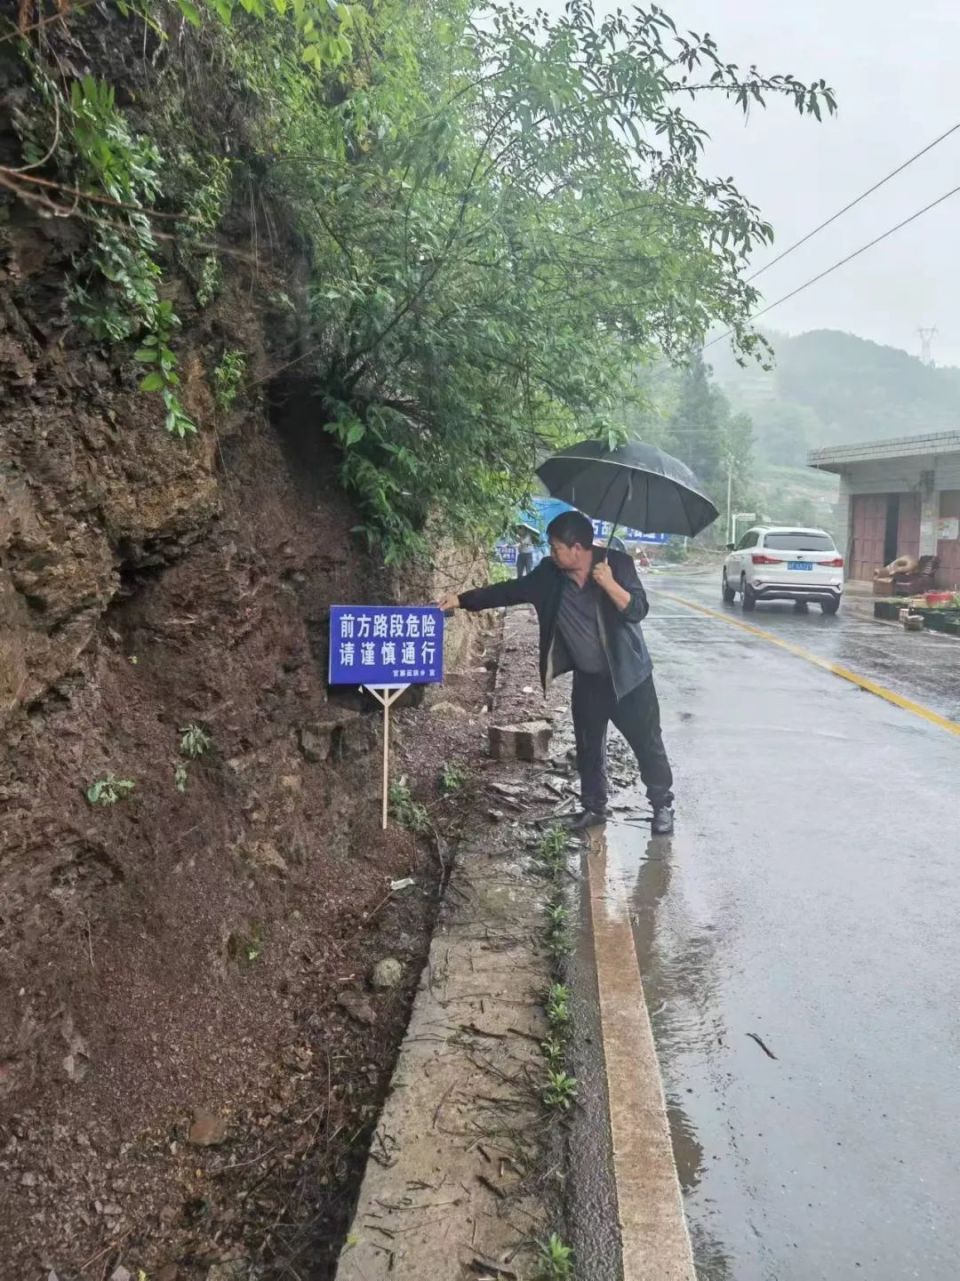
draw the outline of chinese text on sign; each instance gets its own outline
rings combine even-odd
[[[386,688],[413,684],[440,683],[443,677],[443,615],[439,609],[429,606],[332,606],[331,611],[329,680],[331,684],[347,684]]]

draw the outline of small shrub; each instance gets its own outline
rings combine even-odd
[[[561,901],[555,901],[546,908],[546,926],[544,932],[544,944],[548,954],[556,965],[572,952],[572,943],[568,927],[569,911]]]
[[[537,1281],[573,1281],[573,1252],[555,1232],[549,1239],[541,1244],[539,1249]]]
[[[461,767],[448,763],[443,764],[440,779],[441,790],[446,794],[458,792],[465,786],[468,776],[466,771]]]
[[[225,412],[231,408],[237,396],[247,368],[247,357],[241,350],[233,349],[225,352],[220,362],[214,370],[214,383],[215,399],[218,407]]]
[[[212,745],[212,738],[199,726],[193,722],[180,729],[181,738],[179,749],[182,755],[195,760],[209,751]]]
[[[566,1054],[566,1044],[564,1040],[551,1036],[541,1044],[541,1050],[549,1068],[556,1069],[562,1068]]]
[[[571,1017],[569,1007],[569,990],[565,984],[554,983],[547,993],[546,1011],[547,1019],[553,1033],[558,1033],[565,1036],[569,1028]]]
[[[86,798],[92,806],[112,806],[131,793],[135,787],[135,781],[128,779],[118,779],[113,774],[109,774],[103,778],[96,781],[86,789]]]
[[[547,920],[548,930],[553,931],[559,930],[565,927],[569,918],[569,910],[563,900],[558,898],[551,901],[545,909]]]
[[[487,581],[490,583],[498,583],[511,580],[515,575],[515,571],[501,561],[497,558],[491,558],[488,563]]]
[[[390,785],[388,796],[390,809],[396,821],[418,835],[425,835],[432,829],[428,812],[425,806],[413,799],[409,784],[406,777],[402,777]]]
[[[539,843],[534,856],[535,862],[539,864],[547,875],[554,878],[566,871],[569,842],[569,835],[563,828],[555,827],[545,832]]]
[[[562,1069],[548,1066],[546,1079],[541,1096],[544,1105],[552,1111],[569,1111],[576,1099],[577,1093],[577,1080]]]

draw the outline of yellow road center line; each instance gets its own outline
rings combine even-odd
[[[819,668],[841,678],[870,693],[952,734],[960,736],[960,723],[949,719],[918,703],[885,687],[874,681],[779,637],[763,629],[697,603],[668,592],[659,591],[658,594],[669,600],[748,633],[770,643]]]

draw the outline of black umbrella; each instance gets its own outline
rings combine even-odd
[[[640,442],[630,442],[612,450],[601,441],[586,441],[559,452],[544,462],[536,471],[552,496],[567,502],[592,518],[613,521],[614,529],[621,523],[646,532],[694,536],[714,521],[719,513],[712,501],[704,494],[694,473],[681,461],[656,447]]]

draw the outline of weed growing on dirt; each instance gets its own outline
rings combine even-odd
[[[562,890],[557,889],[551,897],[545,909],[546,923],[544,935],[544,943],[549,956],[557,967],[572,952],[572,943],[568,927],[569,911],[565,903]]]
[[[239,388],[246,371],[247,361],[245,354],[241,350],[233,349],[225,351],[221,360],[214,371],[215,398],[218,407],[225,412],[231,408],[238,394]]]
[[[467,771],[461,767],[448,763],[444,763],[440,777],[441,790],[446,794],[451,794],[462,790],[468,779]]]
[[[114,805],[133,791],[136,785],[134,781],[129,779],[119,779],[112,774],[96,781],[86,789],[86,798],[91,806],[98,806],[105,807]]]
[[[564,887],[568,866],[569,835],[562,828],[554,827],[544,833],[535,852],[534,859],[541,872],[551,883],[552,888],[545,909],[544,943],[557,971],[572,949],[568,927],[569,915]]]
[[[195,722],[180,728],[179,752],[190,761],[198,759],[212,748],[212,738]],[[174,769],[174,782],[177,790],[181,793],[185,793],[189,777],[187,762],[178,759]]]
[[[549,903],[546,909],[546,914],[550,928],[557,929],[565,927],[569,917],[569,911],[564,901],[560,898],[554,898]]]
[[[568,1033],[571,1017],[569,1007],[569,990],[566,985],[559,983],[554,983],[550,988],[547,995],[546,1012],[552,1035],[565,1039]]]
[[[241,967],[253,965],[261,957],[265,945],[261,927],[259,923],[253,922],[246,931],[239,930],[232,933],[228,940],[227,949],[229,958],[239,963]]]
[[[418,835],[427,835],[432,828],[428,812],[425,806],[414,800],[406,777],[402,777],[389,786],[389,805],[394,818],[403,826]]]
[[[559,880],[566,873],[569,842],[569,834],[561,828],[555,827],[544,832],[534,854],[534,860],[542,874],[552,880]]]
[[[191,723],[180,729],[181,736],[179,749],[182,755],[195,760],[209,751],[212,745],[212,738],[196,723]]]
[[[542,1042],[540,1047],[549,1068],[556,1069],[562,1068],[566,1053],[566,1043],[564,1039],[551,1036]]]
[[[551,1111],[568,1111],[576,1100],[577,1092],[577,1080],[561,1068],[547,1066],[546,1079],[541,1095],[544,1105]]]
[[[546,1071],[540,1097],[545,1108],[554,1115],[567,1112],[576,1100],[577,1082],[565,1069],[571,1019],[568,987],[561,981],[565,963],[572,950],[569,926],[570,912],[566,899],[565,882],[568,872],[568,834],[560,828],[553,828],[545,833],[538,846],[535,857],[543,873],[552,884],[545,907],[544,945],[551,961],[556,980],[547,992],[545,1009],[550,1035],[541,1045]],[[544,1276],[570,1275],[560,1272],[543,1272]]]
[[[539,1246],[537,1281],[573,1281],[573,1250],[555,1233]]]

